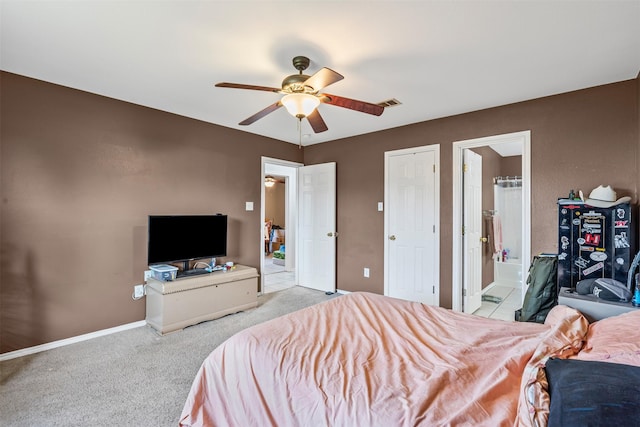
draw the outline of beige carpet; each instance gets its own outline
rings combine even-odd
[[[202,361],[218,345],[235,333],[247,327],[335,297],[316,291],[300,287],[261,296],[257,308],[193,326],[163,337],[158,335],[149,327],[142,327],[0,363],[0,424],[4,426],[176,426],[193,379]]]

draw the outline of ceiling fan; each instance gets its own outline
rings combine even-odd
[[[295,56],[293,60],[293,65],[300,73],[287,76],[283,81],[280,88],[222,82],[215,85],[217,87],[244,89],[274,92],[285,95],[280,100],[242,121],[238,125],[249,125],[284,106],[289,113],[300,120],[306,118],[315,134],[329,130],[317,109],[320,103],[328,104],[378,116],[383,113],[384,107],[379,105],[320,92],[324,88],[343,79],[342,75],[328,68],[323,68],[310,77],[302,72],[308,68],[310,61],[306,56]]]

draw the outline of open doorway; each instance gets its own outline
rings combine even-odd
[[[503,305],[504,312],[496,313],[498,317],[513,321],[513,311],[519,307],[526,289],[525,279],[530,260],[531,219],[530,198],[530,131],[455,142],[453,146],[454,197],[453,202],[453,237],[452,309],[462,311],[470,311],[470,306],[465,307],[466,289],[465,267],[468,263],[463,229],[464,213],[468,211],[464,195],[464,173],[463,158],[466,150],[472,150],[483,157],[482,202],[476,209],[475,214],[482,218],[482,233],[479,239],[482,243],[482,287],[485,293],[494,287],[499,286],[494,292],[500,301],[494,304]],[[498,227],[506,225],[510,227],[507,235],[494,229],[494,225]],[[509,303],[503,302],[510,294]]]
[[[267,293],[288,288],[296,285],[293,268],[286,272],[285,264],[287,256],[286,248],[288,246],[287,234],[286,207],[287,177],[269,174],[265,178],[265,221],[263,260],[265,281],[263,292]]]
[[[261,240],[260,244],[261,252],[260,260],[261,284],[261,293],[273,292],[289,288],[297,285],[296,268],[296,253],[295,249],[297,222],[297,169],[301,164],[282,160],[262,157],[262,178],[263,182],[261,196]]]

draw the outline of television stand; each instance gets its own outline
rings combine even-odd
[[[171,332],[205,321],[212,320],[226,315],[253,308],[257,306],[258,276],[256,268],[239,265],[235,265],[235,269],[227,271],[215,271],[211,273],[184,277],[171,281],[160,281],[152,278],[148,279],[146,289],[146,322],[162,335]]]

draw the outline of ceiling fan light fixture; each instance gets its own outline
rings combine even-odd
[[[265,176],[265,183],[264,183],[266,187],[273,187],[276,182],[276,180],[275,178],[271,176],[267,176],[266,178]]]
[[[308,116],[317,108],[321,101],[316,96],[303,93],[292,93],[294,94],[289,94],[283,97],[280,102],[284,105],[288,112],[293,116],[300,119]]]
[[[284,106],[291,115],[298,119],[299,144],[301,148],[302,134],[302,119],[306,119],[314,133],[326,132],[328,128],[317,108],[322,103],[377,116],[381,115],[387,105],[379,105],[320,92],[328,86],[341,80],[345,77],[330,68],[324,67],[310,76],[302,73],[308,68],[310,61],[308,57],[296,55],[293,59],[293,64],[298,73],[287,76],[282,82],[281,87],[273,87],[222,82],[215,85],[217,87],[263,91],[281,94],[283,95],[279,100],[238,123],[241,126],[249,125]]]

